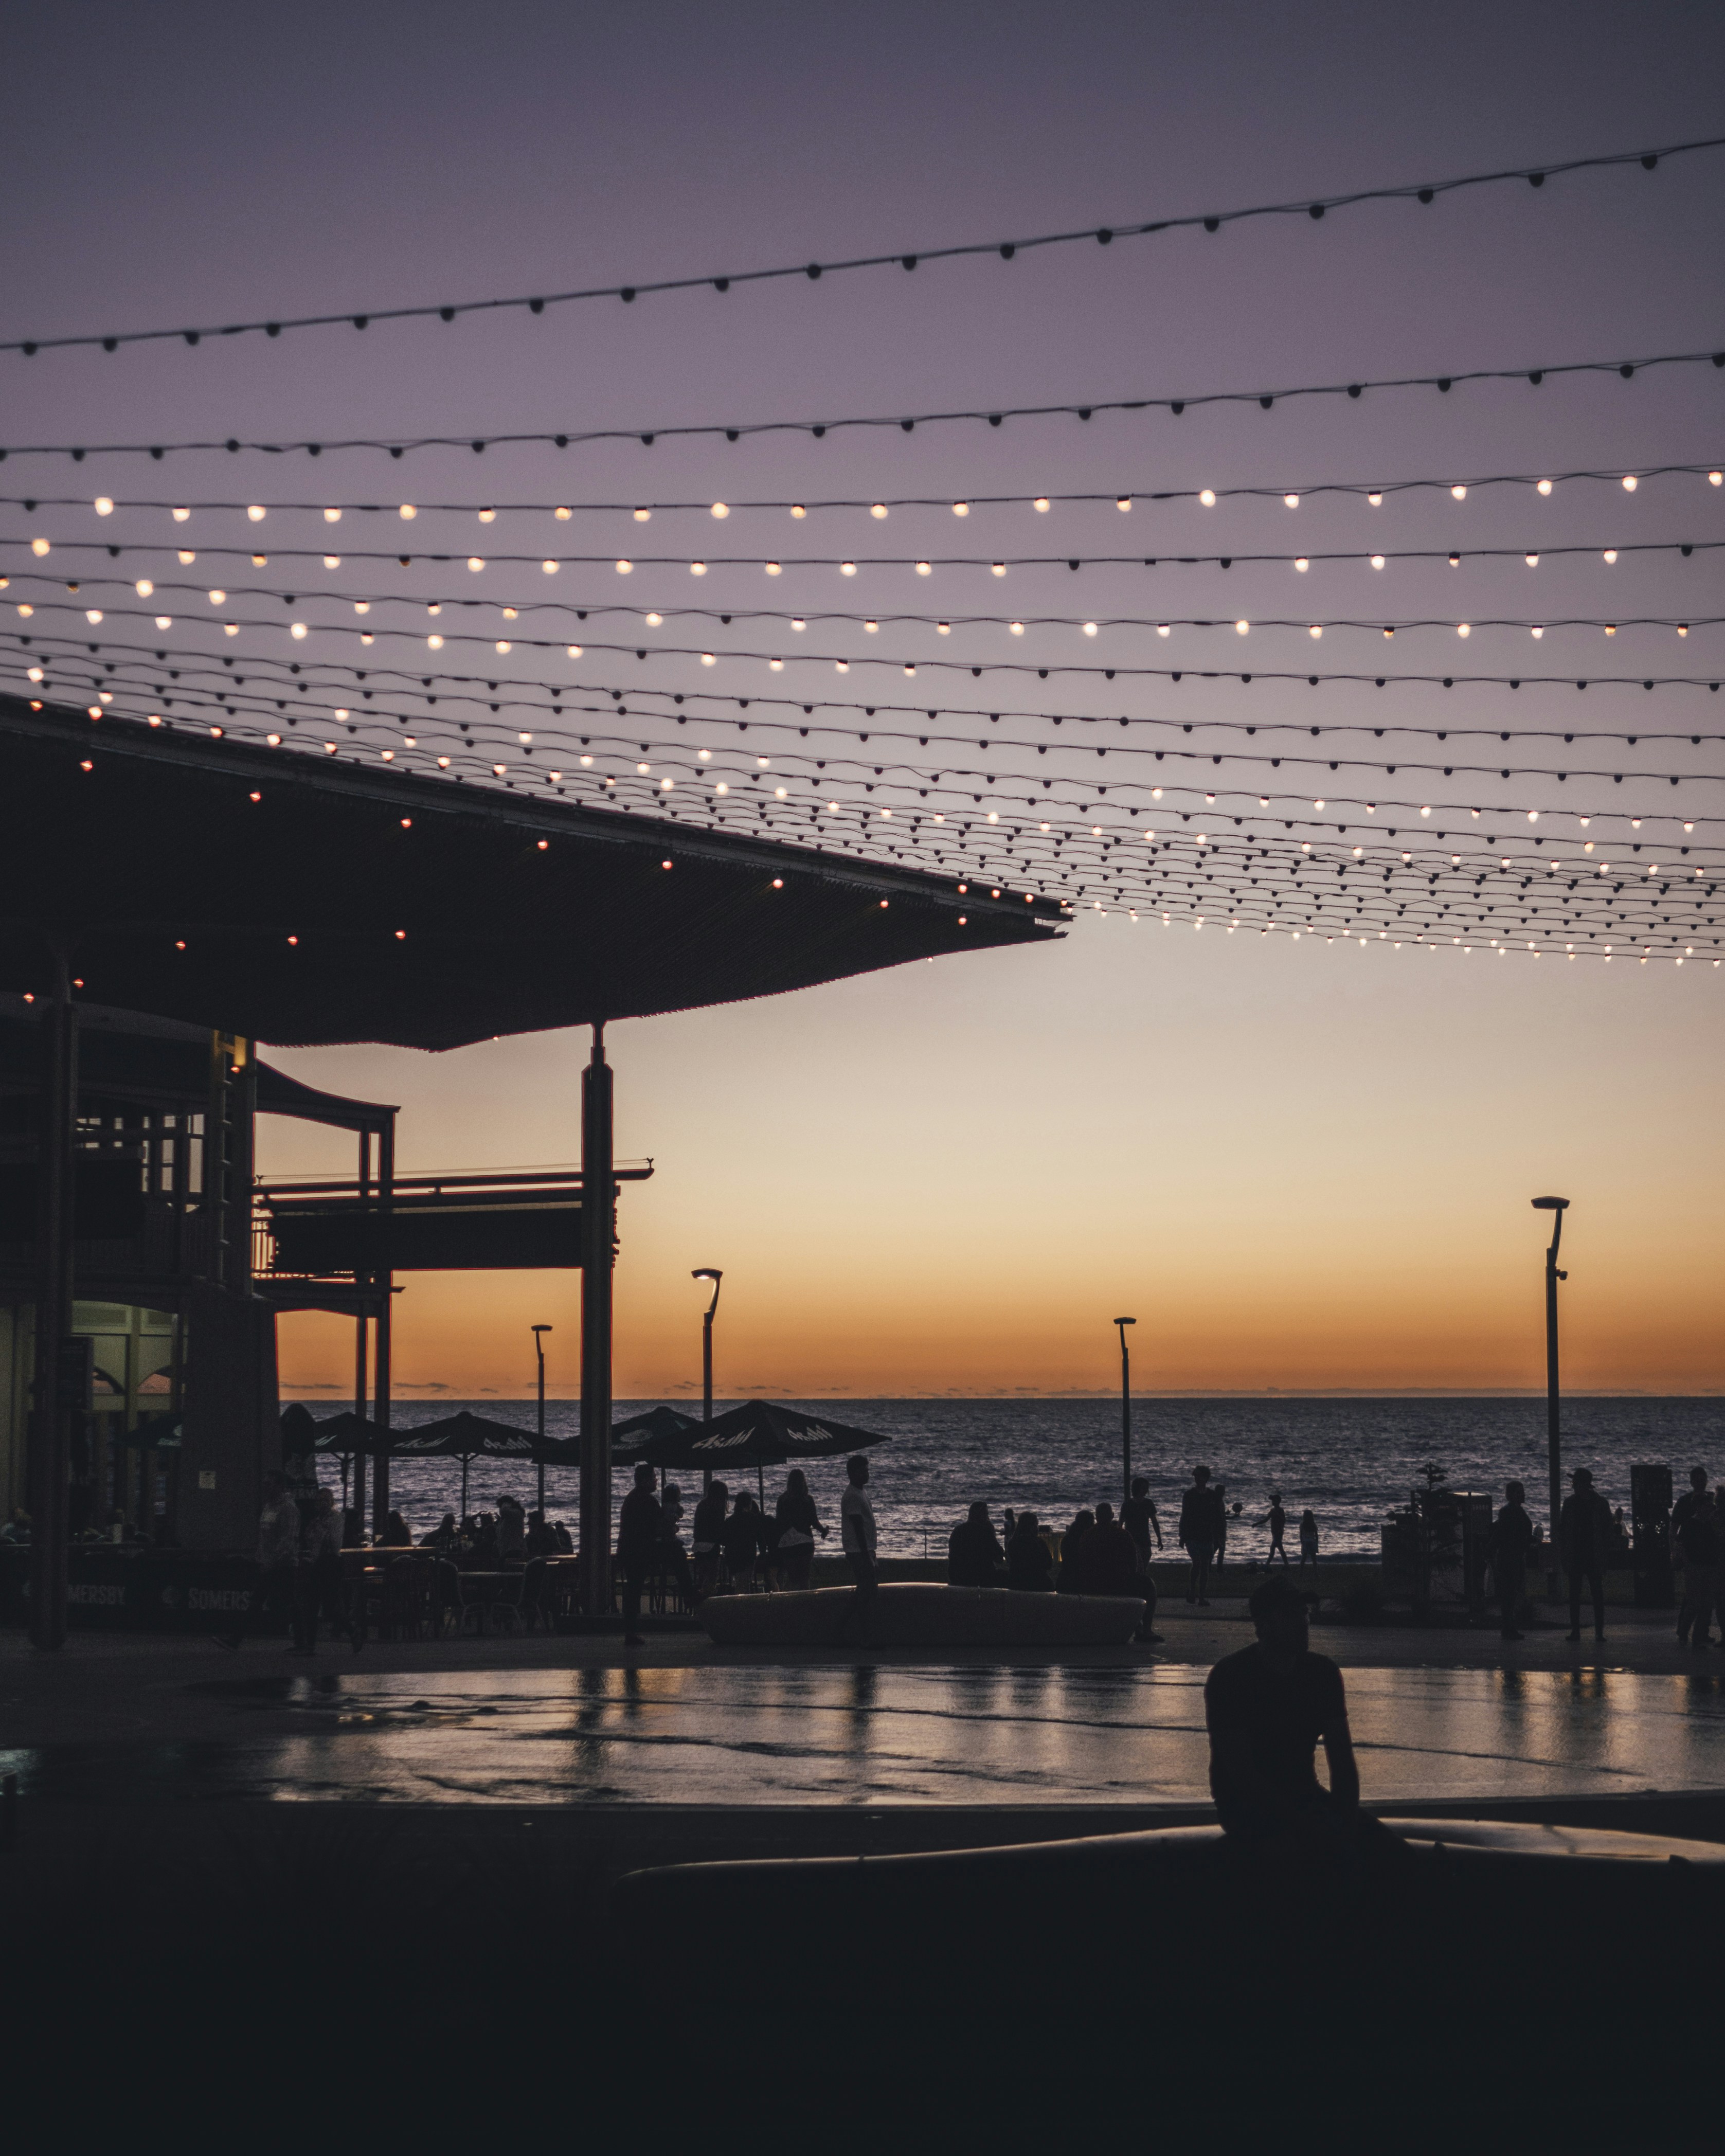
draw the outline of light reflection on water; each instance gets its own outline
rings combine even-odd
[[[294,1677],[199,1686],[233,1702],[232,1735],[172,1748],[131,1748],[129,1776],[154,1793],[470,1803],[894,1804],[1047,1804],[1203,1801],[1207,1796],[1201,1668],[1188,1667],[893,1666],[725,1666]],[[1348,1673],[1350,1709],[1367,1799],[1486,1799],[1717,1787],[1725,1783],[1725,1686],[1709,1675],[1368,1668]],[[40,1794],[82,1794],[85,1779],[112,1770],[121,1748],[68,1747],[7,1758]],[[271,1734],[244,1724],[267,1712]]]

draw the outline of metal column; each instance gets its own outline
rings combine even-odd
[[[605,1060],[603,1024],[596,1024],[589,1065],[583,1072],[582,1098],[582,1288],[580,1465],[580,1574],[583,1608],[588,1615],[608,1615],[610,1606],[612,1356],[613,1270],[615,1204],[612,1070]]]
[[[62,1348],[70,1332],[74,1285],[74,1153],[77,1109],[77,1023],[65,952],[56,945],[52,951],[54,992],[42,1018],[43,1105],[37,1186],[39,1271],[34,1351],[34,1391],[29,1481],[32,1519],[30,1638],[39,1649],[58,1650],[64,1642],[67,1619],[67,1556],[70,1414],[61,1382]]]
[[[372,1279],[378,1293],[374,1341],[373,1391],[378,1450],[373,1463],[372,1517],[374,1538],[382,1538],[390,1507],[390,1476],[388,1446],[391,1411],[393,1272],[389,1264],[394,1174],[394,1116],[393,1112],[378,1133],[378,1200],[380,1253],[384,1261]]]

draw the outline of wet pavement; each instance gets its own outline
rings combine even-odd
[[[342,1661],[309,1668],[264,1649],[238,1661],[177,1650],[169,1666],[139,1666],[119,1697],[111,1681],[59,1712],[6,1713],[13,1741],[0,1758],[28,1797],[139,1799],[201,1796],[478,1805],[1115,1805],[1202,1803],[1207,1796],[1202,1686],[1210,1657],[1021,1663],[721,1661],[687,1647],[649,1661],[588,1655],[577,1667],[546,1640],[526,1666],[448,1666],[460,1656],[425,1654],[442,1666],[377,1669]],[[1538,1799],[1725,1787],[1725,1668],[1631,1669],[1575,1659],[1573,1667],[1349,1666],[1343,1655],[1367,1801]],[[28,1690],[76,1694],[80,1673],[69,1658],[50,1674],[39,1661],[26,1672]],[[1240,1631],[1224,1626],[1219,1652],[1244,1643]]]

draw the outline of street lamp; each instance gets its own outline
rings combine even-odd
[[[1112,1321],[1119,1330],[1122,1364],[1122,1496],[1124,1502],[1131,1498],[1132,1463],[1131,1399],[1129,1355],[1126,1328],[1137,1323],[1135,1318],[1123,1316]]]
[[[1571,1201],[1561,1197],[1543,1196],[1532,1200],[1533,1209],[1554,1214],[1553,1236],[1546,1255],[1545,1287],[1548,1378],[1548,1430],[1550,1524],[1554,1553],[1561,1506],[1560,1413],[1558,1304],[1558,1282],[1568,1277],[1557,1265],[1564,1213]]]
[[[537,1500],[542,1527],[543,1526],[546,1502],[544,1450],[545,1444],[545,1359],[542,1336],[554,1328],[549,1324],[536,1324],[531,1327],[537,1363],[537,1436],[539,1457],[537,1464]]]
[[[703,1418],[705,1424],[711,1424],[713,1413],[712,1326],[720,1294],[722,1273],[719,1268],[702,1267],[692,1270],[691,1278],[697,1281],[710,1281],[712,1285],[711,1296],[703,1317]],[[703,1469],[703,1492],[711,1488],[711,1470]]]

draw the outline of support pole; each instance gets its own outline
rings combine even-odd
[[[1122,1370],[1122,1505],[1130,1499],[1132,1478],[1132,1430],[1129,1353],[1126,1329],[1137,1322],[1132,1317],[1119,1317],[1114,1321],[1119,1331]]]
[[[394,1111],[378,1132],[378,1209],[380,1254],[383,1261],[374,1277],[379,1291],[374,1345],[374,1414],[380,1449],[374,1459],[372,1507],[374,1541],[383,1537],[390,1505],[389,1438],[392,1394],[392,1321],[393,1281],[390,1261],[394,1172]]]
[[[352,1507],[362,1534],[367,1512],[367,1485],[363,1433],[368,1390],[368,1320],[362,1303],[356,1313],[354,1414],[362,1428],[357,1434],[359,1448],[354,1455]],[[357,1194],[362,1217],[368,1203],[371,1188],[371,1132],[361,1132],[358,1136]],[[356,1289],[363,1289],[366,1276],[356,1271]]]
[[[613,1253],[615,1204],[612,1070],[605,1060],[603,1023],[594,1024],[591,1058],[583,1074],[582,1102],[582,1312],[580,1458],[580,1576],[583,1608],[589,1617],[609,1615],[611,1603],[610,1570],[611,1504],[610,1476]]]
[[[30,1489],[32,1522],[30,1638],[38,1649],[54,1650],[64,1645],[67,1625],[68,1491],[71,1414],[61,1384],[62,1343],[70,1332],[74,1281],[74,1151],[77,1104],[77,1021],[65,950],[56,942],[52,948],[54,993],[43,1018],[43,1096],[37,1189],[39,1260]]]
[[[1553,1562],[1557,1562],[1558,1529],[1562,1506],[1558,1284],[1568,1277],[1557,1265],[1564,1215],[1570,1201],[1561,1197],[1544,1196],[1532,1200],[1534,1209],[1553,1214],[1553,1233],[1546,1255],[1545,1289],[1548,1380],[1548,1435],[1549,1519]]]

